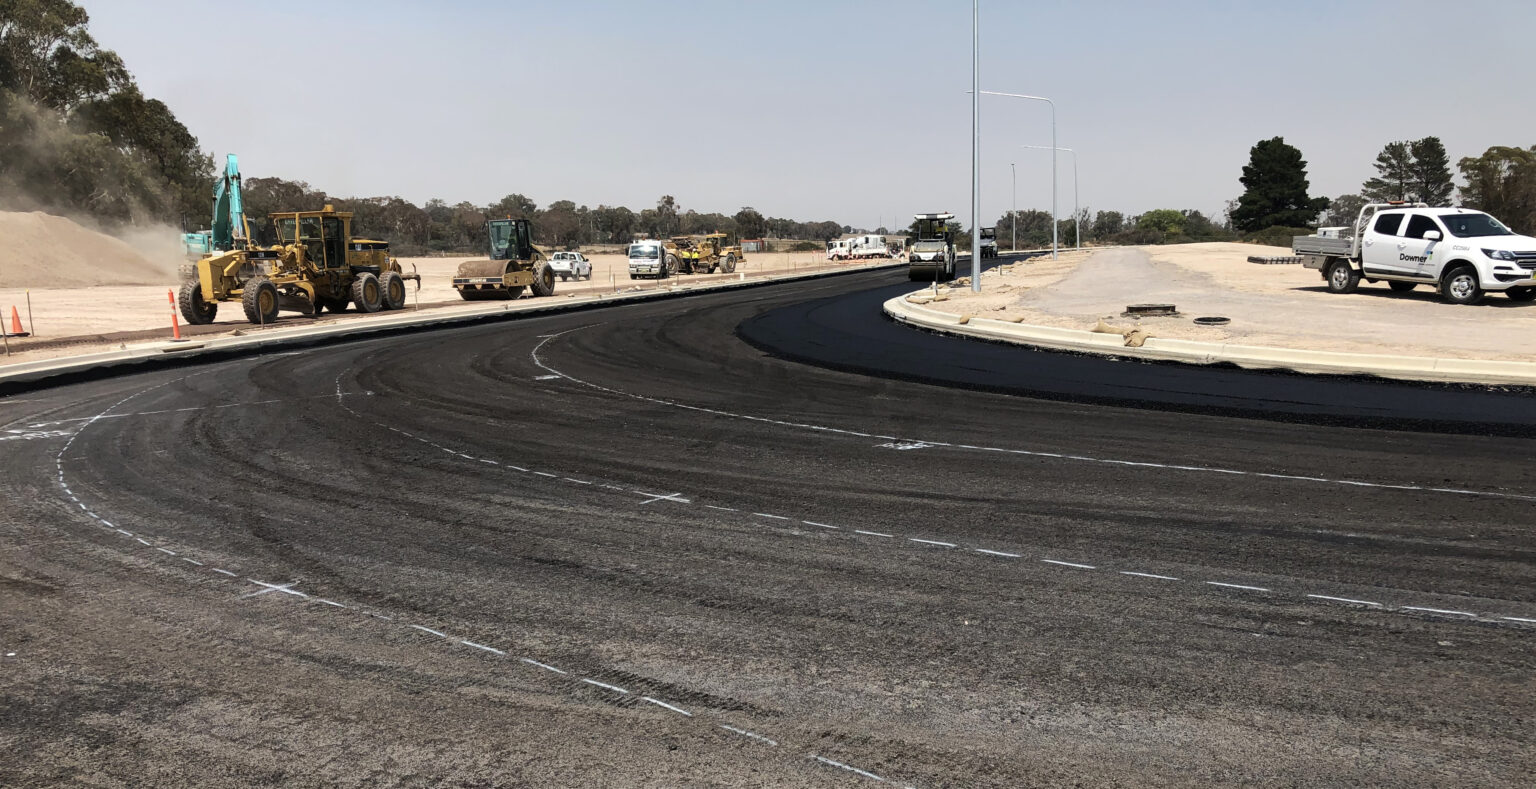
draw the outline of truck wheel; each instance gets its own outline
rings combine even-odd
[[[672,255],[666,255],[663,265],[662,271],[657,274],[658,279],[674,276],[678,270],[678,261],[676,257]]]
[[[404,308],[406,301],[406,290],[403,279],[398,272],[391,271],[385,271],[380,277],[381,308],[388,310],[396,310]]]
[[[1360,276],[1358,271],[1354,270],[1347,260],[1336,260],[1329,269],[1327,275],[1327,287],[1330,292],[1345,294],[1354,292],[1359,284]]]
[[[204,300],[199,282],[195,281],[188,281],[183,283],[178,296],[178,304],[181,314],[189,325],[205,325],[213,322],[217,312],[217,303],[209,303]]]
[[[265,277],[258,276],[246,282],[242,293],[242,304],[246,318],[250,323],[262,325],[275,323],[278,315],[278,291],[276,286]]]
[[[1449,272],[1441,284],[1441,294],[1449,301],[1456,304],[1470,305],[1478,302],[1484,297],[1476,269],[1470,266],[1461,266]]]
[[[382,309],[382,294],[378,277],[368,272],[363,272],[354,279],[350,291],[352,302],[360,313],[375,313]]]
[[[1536,299],[1536,287],[1512,287],[1505,291],[1507,298],[1519,302],[1530,302]]]
[[[1395,292],[1409,292],[1415,289],[1417,283],[1397,280],[1393,280],[1388,282],[1390,289]]]
[[[730,274],[735,272],[737,262],[734,255],[727,255],[720,267],[722,272],[726,274]]]
[[[555,288],[555,282],[554,273],[545,261],[540,261],[534,266],[532,288],[534,296],[541,297],[547,297],[553,295]]]

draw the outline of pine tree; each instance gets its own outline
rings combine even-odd
[[[1411,170],[1413,199],[1435,206],[1447,206],[1455,188],[1445,148],[1439,138],[1432,136],[1408,143],[1413,162]]]
[[[1413,155],[1408,141],[1389,142],[1378,156],[1374,165],[1379,175],[1366,181],[1362,186],[1361,193],[1373,202],[1399,201],[1408,199],[1416,183]]]
[[[1282,136],[1258,142],[1251,150],[1249,164],[1244,167],[1240,181],[1246,188],[1231,216],[1234,224],[1240,231],[1253,232],[1274,226],[1297,227],[1311,226],[1319,213],[1327,208],[1330,202],[1326,197],[1312,198],[1308,196],[1309,182],[1306,175],[1306,164],[1299,150],[1285,143]]]

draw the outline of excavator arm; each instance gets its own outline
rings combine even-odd
[[[249,240],[245,221],[238,161],[236,154],[228,154],[224,174],[215,187],[211,233],[213,250],[222,251],[245,248]]]

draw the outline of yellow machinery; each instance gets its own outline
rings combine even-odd
[[[726,233],[714,233],[701,236],[681,236],[672,238],[665,243],[667,254],[677,264],[672,268],[683,273],[703,274],[718,271],[729,274],[734,273],[737,263],[745,258],[739,245],[728,245]]]
[[[555,287],[555,274],[548,264],[546,254],[532,244],[531,224],[528,220],[508,218],[488,221],[489,260],[463,261],[454,275],[453,285],[464,300],[501,300],[517,298],[530,286],[535,296],[551,296]]]
[[[271,213],[271,224],[261,233],[242,217],[243,233],[231,250],[214,252],[193,263],[181,288],[178,301],[181,314],[191,325],[212,323],[220,302],[239,301],[250,323],[265,324],[274,323],[281,309],[317,316],[325,309],[342,313],[350,303],[363,313],[404,308],[406,300],[405,280],[415,280],[419,289],[419,274],[405,274],[397,261],[390,256],[387,242],[352,237],[352,212],[339,212],[329,205],[320,211]],[[264,235],[271,245],[257,244],[257,237]]]

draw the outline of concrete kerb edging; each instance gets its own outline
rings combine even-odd
[[[459,327],[496,321],[698,295],[722,291],[761,287],[780,283],[857,273],[906,265],[898,260],[833,269],[776,275],[735,281],[719,280],[673,288],[614,294],[602,294],[565,300],[528,299],[426,314],[408,312],[357,319],[320,327],[300,327],[260,330],[244,336],[224,336],[180,342],[164,341],[141,344],[121,350],[0,366],[0,394],[34,388],[53,378],[98,377],[135,371],[144,366],[247,355],[278,348],[309,347],[348,341],[362,336],[383,335]]]
[[[1403,380],[1525,386],[1536,386],[1536,363],[1366,354],[1304,350],[1148,337],[1143,347],[1126,347],[1121,335],[1014,323],[979,317],[960,324],[961,316],[909,303],[906,294],[884,302],[884,312],[898,322],[940,332],[1049,349],[1154,361],[1169,361],[1194,364],[1230,364],[1249,369],[1280,369],[1306,373],[1344,375],[1367,375]]]

